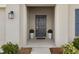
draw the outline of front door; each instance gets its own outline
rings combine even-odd
[[[36,15],[36,19],[35,23],[36,27],[36,38],[45,38],[46,36],[46,15]]]

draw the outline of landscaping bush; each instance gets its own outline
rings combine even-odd
[[[74,46],[78,49],[79,49],[79,38],[75,38],[73,42]]]
[[[73,43],[67,43],[69,44],[65,44],[63,47],[63,53],[66,54],[79,54],[79,50],[78,50],[74,47]]]
[[[3,50],[5,54],[14,54],[18,53],[19,49],[18,45],[17,44],[13,44],[10,42],[8,43],[1,46],[1,47]]]

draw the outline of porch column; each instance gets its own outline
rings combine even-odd
[[[68,5],[62,5],[64,4],[60,5],[56,5],[55,12],[55,43],[57,47],[58,47],[68,42],[68,34],[69,36],[68,31]]]
[[[21,47],[25,47],[27,44],[27,9],[26,5],[21,5],[21,10],[20,8],[21,12],[21,23],[20,21],[21,25],[21,35],[20,38],[21,36],[20,44],[21,42]]]

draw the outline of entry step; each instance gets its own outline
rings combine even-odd
[[[32,54],[51,54],[49,48],[43,47],[45,48],[41,47],[35,47],[33,48],[32,49],[31,55]]]

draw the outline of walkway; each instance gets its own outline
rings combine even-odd
[[[32,51],[31,54],[51,54],[49,48],[43,47],[34,47],[33,49],[32,47]]]

